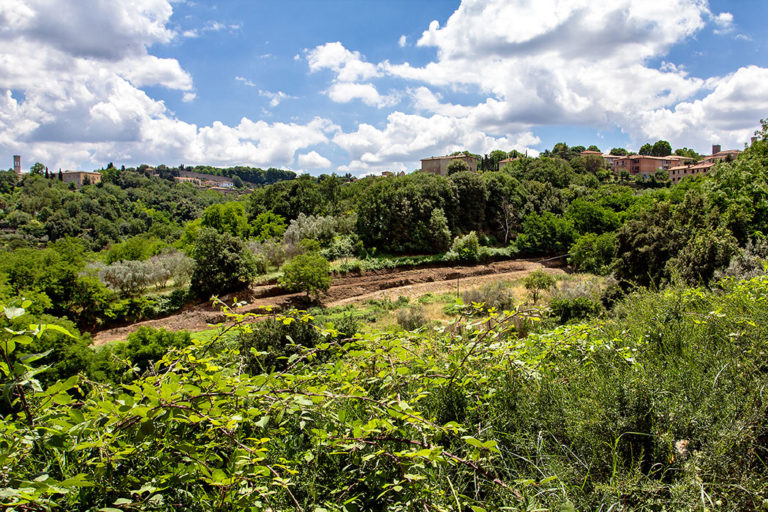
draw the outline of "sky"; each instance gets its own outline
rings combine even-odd
[[[39,161],[51,169],[98,169],[108,165],[195,165],[276,167],[300,172],[362,175],[419,168],[419,159],[465,149],[482,155],[496,149],[527,151],[533,156],[557,143],[637,150],[643,143],[667,139],[673,148],[689,147],[708,155],[714,143],[726,149],[742,149],[768,112],[768,35],[763,26],[768,16],[768,0],[265,0],[0,0],[0,167],[20,153],[24,170]]]

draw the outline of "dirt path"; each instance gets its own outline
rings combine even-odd
[[[334,278],[327,295],[323,297],[323,305],[329,307],[374,299],[395,298],[401,295],[414,298],[430,293],[443,293],[456,290],[458,284],[460,291],[472,288],[489,281],[518,279],[537,269],[544,268],[553,273],[563,273],[562,269],[546,267],[540,262],[526,260],[512,260],[480,265],[406,269],[392,269],[367,272],[361,275],[347,275]],[[213,307],[209,301],[188,307],[177,314],[93,333],[94,344],[99,345],[112,341],[124,339],[141,326],[179,330],[199,331],[209,328],[210,324],[220,323],[225,319],[218,307]],[[285,294],[274,284],[254,287],[246,305],[238,309],[238,313],[258,312],[260,306],[276,306],[280,308],[301,307],[302,294]]]

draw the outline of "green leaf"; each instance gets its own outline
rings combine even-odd
[[[94,485],[88,478],[85,474],[80,473],[73,477],[63,481],[59,485],[62,487],[93,487]]]

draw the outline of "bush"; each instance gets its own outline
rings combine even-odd
[[[452,243],[450,253],[446,255],[448,259],[454,259],[463,262],[476,262],[478,259],[480,251],[480,247],[478,238],[476,232],[472,231],[466,235],[456,237]]]
[[[599,315],[602,311],[602,304],[586,297],[577,297],[573,299],[557,298],[550,301],[549,306],[553,315],[561,325],[574,320],[584,320]]]
[[[573,265],[575,269],[584,272],[590,272],[599,275],[605,275],[609,273],[612,263],[616,256],[616,237],[615,233],[606,233],[599,235],[592,233],[587,233],[581,237],[573,244],[569,250],[570,256],[568,259],[569,264]]]
[[[536,270],[527,276],[523,281],[525,288],[531,292],[534,303],[536,303],[542,292],[550,289],[556,285],[556,278],[543,270]]]
[[[356,236],[352,235],[340,235],[342,236],[337,236],[332,239],[329,246],[321,251],[322,256],[330,260],[334,260],[342,258],[348,258],[354,256],[357,249],[357,245],[358,241]]]
[[[496,308],[498,310],[510,310],[515,303],[515,298],[513,292],[507,283],[499,281],[493,281],[476,288],[463,292],[462,299],[465,304],[480,303],[484,303],[484,309]]]
[[[223,294],[242,289],[249,285],[258,272],[258,267],[254,257],[246,248],[242,240],[227,233],[221,233],[209,228],[201,229],[193,247],[192,256],[195,261],[195,266],[192,278],[191,291],[201,298],[208,298],[212,295]]]
[[[237,340],[238,347],[247,371],[253,374],[267,373],[273,370],[282,372],[287,366],[288,357],[299,354],[305,349],[311,349],[318,343],[322,341],[330,342],[353,337],[358,331],[358,322],[352,316],[346,315],[334,322],[334,327],[339,333],[336,337],[323,336],[313,320],[308,317],[297,312],[286,314],[285,319],[270,318],[250,325],[250,330],[241,330],[238,335]]]
[[[573,242],[576,235],[572,221],[547,212],[541,215],[534,214],[530,215],[524,220],[521,233],[515,241],[517,248],[522,252],[529,254],[548,254],[565,253]]]
[[[303,254],[296,257],[283,267],[283,276],[279,279],[280,286],[290,291],[305,291],[308,299],[317,299],[322,291],[324,294],[329,288],[331,283],[330,266],[327,260],[318,254]]]
[[[164,329],[157,329],[141,326],[136,332],[129,334],[125,342],[113,342],[98,349],[94,356],[90,371],[91,376],[96,380],[123,383],[133,380],[143,374],[169,351],[174,348],[183,348],[190,344],[191,340],[190,334],[186,331],[171,332]]]
[[[423,308],[420,306],[414,306],[399,310],[396,316],[398,325],[404,329],[410,331],[415,330],[426,325],[429,321],[424,312]]]

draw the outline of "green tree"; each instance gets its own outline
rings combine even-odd
[[[550,289],[555,286],[556,280],[554,276],[543,270],[537,270],[530,273],[523,281],[524,287],[531,293],[534,304],[536,303],[540,297],[541,293]]]
[[[670,155],[672,153],[672,149],[670,143],[664,140],[660,140],[653,144],[651,151],[651,155],[661,157]]]
[[[447,250],[451,243],[451,234],[446,217],[443,210],[440,208],[435,208],[431,214],[429,224],[429,231],[431,234],[431,240],[433,247],[436,252],[443,252]]]
[[[308,300],[318,300],[320,293],[326,292],[329,288],[331,283],[330,266],[328,261],[320,255],[315,253],[298,255],[283,266],[283,275],[279,281],[281,287],[291,291],[305,291]]]
[[[649,144],[651,143],[646,143],[638,150],[638,154],[648,156],[652,155],[653,149],[653,145]]]
[[[269,212],[264,212],[256,217],[251,224],[252,224],[252,233],[255,238],[260,241],[264,241],[270,239],[282,237],[287,227],[285,220],[282,216]]]
[[[30,173],[37,175],[43,175],[43,174],[45,170],[45,165],[39,162],[34,163],[30,168]]]
[[[227,233],[222,233],[210,228],[201,228],[193,247],[191,256],[195,261],[195,266],[191,280],[191,291],[199,297],[206,299],[213,295],[219,295],[243,289],[249,285],[257,273],[257,264],[254,257],[246,248],[243,241]]]
[[[593,233],[600,234],[617,229],[620,225],[620,221],[618,215],[612,210],[587,199],[580,198],[573,201],[568,207],[566,211],[565,217],[571,221],[577,233],[581,234],[588,233]]]
[[[453,173],[449,176],[449,180],[456,186],[457,196],[461,209],[461,214],[457,219],[457,228],[463,232],[480,229],[485,225],[485,216],[486,204],[488,197],[488,192],[485,186],[485,182],[478,173],[468,172]]]
[[[618,147],[619,148],[613,148],[611,149],[609,154],[611,155],[618,156],[624,156],[628,155],[628,151],[626,149]]]
[[[694,150],[686,147],[683,148],[679,148],[674,151],[675,156],[682,156],[694,159],[696,161],[701,160],[701,155]]]
[[[522,231],[515,241],[517,248],[526,254],[542,254],[565,253],[572,244],[575,237],[575,230],[571,221],[548,212],[541,215],[535,214],[529,215],[523,223]]]
[[[242,238],[247,238],[250,234],[250,227],[245,212],[244,204],[236,201],[212,205],[203,212],[201,226],[211,228],[221,233],[227,233],[234,236]]]
[[[616,235],[613,233],[605,233],[600,235],[593,233],[587,233],[579,238],[569,249],[570,254],[568,261],[575,269],[581,272],[588,272],[600,275],[607,275],[610,271],[611,265],[616,255]]]
[[[464,160],[454,159],[448,164],[447,169],[447,174],[450,175],[462,172],[466,172],[470,170],[468,164]]]

